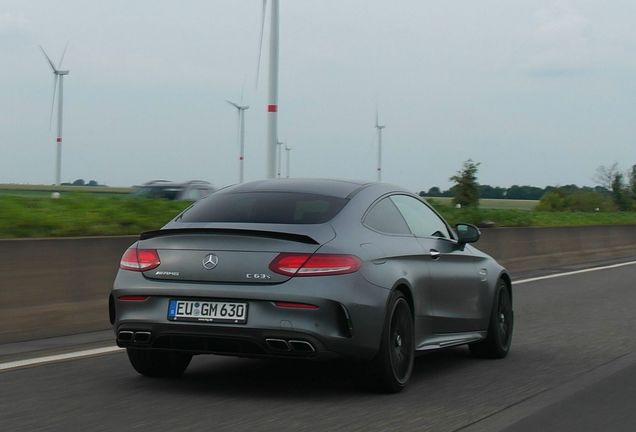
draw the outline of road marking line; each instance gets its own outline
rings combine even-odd
[[[62,354],[39,357],[3,363],[0,363],[0,372],[25,367],[74,359],[100,355],[121,351],[124,349],[116,346],[110,346],[108,347],[98,348],[72,352]]]
[[[610,265],[605,266],[588,268],[569,272],[559,273],[543,276],[512,281],[513,285],[528,283],[543,280],[574,275],[579,274],[609,269],[613,269],[636,264],[636,260],[628,262]]]

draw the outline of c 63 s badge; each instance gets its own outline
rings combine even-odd
[[[271,276],[267,274],[249,273],[248,273],[244,276],[248,279],[252,279],[265,280],[271,279]]]

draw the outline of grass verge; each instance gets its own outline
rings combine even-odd
[[[565,226],[600,225],[611,225],[636,224],[636,212],[545,212],[511,209],[466,208],[458,209],[452,207],[436,205],[436,208],[451,225],[461,222],[479,225],[492,225],[502,227],[550,226],[554,227]]]
[[[0,196],[0,238],[45,237],[119,235],[133,234],[160,228],[190,204],[182,201],[150,200],[123,196],[103,196],[81,193],[64,193],[60,199],[55,199],[36,197]]]
[[[142,199],[129,196],[114,196],[80,193],[64,193],[60,199],[37,197],[5,196],[0,195],[0,238],[53,237],[119,235],[137,234],[141,232],[160,228],[188,206],[190,202]],[[460,209],[434,202],[435,206],[451,225],[460,222],[472,223],[477,225],[492,224],[503,227],[604,225],[621,224],[636,224],[636,212],[540,212],[520,209],[466,208]]]

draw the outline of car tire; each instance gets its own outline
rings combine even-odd
[[[130,363],[136,371],[142,375],[149,377],[178,377],[182,375],[188,366],[192,358],[191,354],[174,351],[157,351],[149,349],[141,349],[127,348],[127,352]]]
[[[498,359],[506,357],[510,349],[514,324],[514,315],[512,307],[512,301],[508,287],[505,281],[499,280],[495,293],[493,306],[491,312],[487,336],[483,341],[471,344],[469,346],[471,352],[475,357],[484,358]]]
[[[409,382],[413,369],[415,353],[414,344],[414,326],[411,308],[405,296],[400,291],[394,291],[389,299],[385,321],[379,350],[374,359],[364,367],[355,371],[354,376],[358,384],[365,389],[393,393],[401,392]]]

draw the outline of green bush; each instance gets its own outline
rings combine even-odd
[[[616,207],[611,198],[606,194],[594,191],[581,190],[573,192],[566,192],[561,189],[555,189],[549,191],[544,194],[536,208],[537,211],[543,211],[558,212],[563,211],[600,212],[616,211]]]

